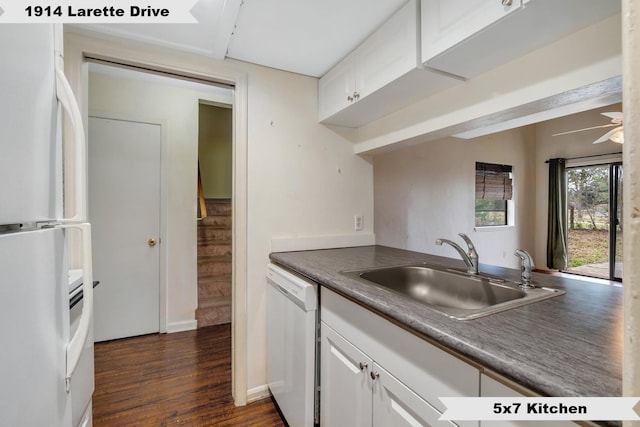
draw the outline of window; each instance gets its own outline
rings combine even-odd
[[[512,166],[508,165],[493,164],[476,162],[475,189],[475,227],[496,226],[503,226],[508,225],[510,216],[509,209],[513,191],[512,180]]]

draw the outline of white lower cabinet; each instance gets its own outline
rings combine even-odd
[[[367,356],[340,336],[323,322],[321,326],[321,426],[329,427],[336,426],[351,426],[356,427],[372,425],[372,410],[371,385],[372,381],[368,374],[367,368],[373,366],[373,361]]]
[[[423,426],[456,426],[452,423],[438,420],[441,413],[365,354],[354,346],[323,322],[321,326],[321,426],[378,426],[382,427]]]
[[[375,378],[373,385],[373,426],[386,427],[392,426],[396,427],[439,426],[456,426],[448,421],[439,421],[441,413],[430,405],[392,375],[374,362],[372,371]]]
[[[478,427],[478,421],[452,422],[438,420],[445,408],[438,397],[478,396],[480,371],[475,367],[397,326],[385,319],[327,289],[321,288],[320,422],[322,427],[361,426],[460,426]]]
[[[414,426],[509,427],[576,427],[575,423],[568,421],[440,421],[439,417],[446,409],[438,397],[515,397],[536,396],[533,392],[514,384],[494,373],[489,376],[481,372],[481,368],[413,334],[365,308],[322,286],[321,288],[320,408],[320,426],[325,427],[391,427]]]

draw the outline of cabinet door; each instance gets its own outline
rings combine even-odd
[[[356,91],[361,99],[370,94],[401,77],[418,66],[417,27],[417,11],[416,0],[411,0],[399,10],[359,47],[355,52],[356,76]]]
[[[434,408],[381,367],[374,363],[373,372],[376,378],[373,382],[373,426],[385,427],[392,426],[396,427],[441,426],[451,427],[456,425],[448,421],[439,421],[441,413]]]
[[[355,86],[355,74],[354,55],[352,54],[345,58],[320,79],[318,83],[318,113],[320,121],[326,119],[350,105],[354,101],[350,99],[356,91]]]
[[[525,397],[524,395],[483,374],[481,376],[481,397]],[[481,427],[547,427],[551,426],[558,427],[575,427],[578,425],[570,421],[559,421],[481,421]]]
[[[503,6],[501,0],[421,0],[422,57],[422,61],[425,63],[435,56],[445,51],[509,14],[520,8],[522,0],[513,0],[510,6]]]
[[[328,326],[322,322],[321,327],[321,379],[320,383],[321,391],[321,425],[326,427],[343,426],[357,427],[362,426],[370,427],[372,423],[372,406],[370,369],[373,365],[372,360]]]

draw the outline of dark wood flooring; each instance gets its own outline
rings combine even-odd
[[[95,344],[95,391],[93,397],[93,422],[95,427],[110,426],[285,426],[271,399],[266,399],[241,407],[235,407],[231,394],[231,325],[226,324],[185,332],[142,336]]]

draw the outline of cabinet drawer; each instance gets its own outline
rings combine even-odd
[[[321,319],[360,350],[368,355],[377,363],[393,374],[396,378],[442,413],[446,409],[437,397],[451,397],[478,396],[479,390],[480,373],[478,369],[386,320],[380,316],[358,305],[323,287],[321,291]]]

